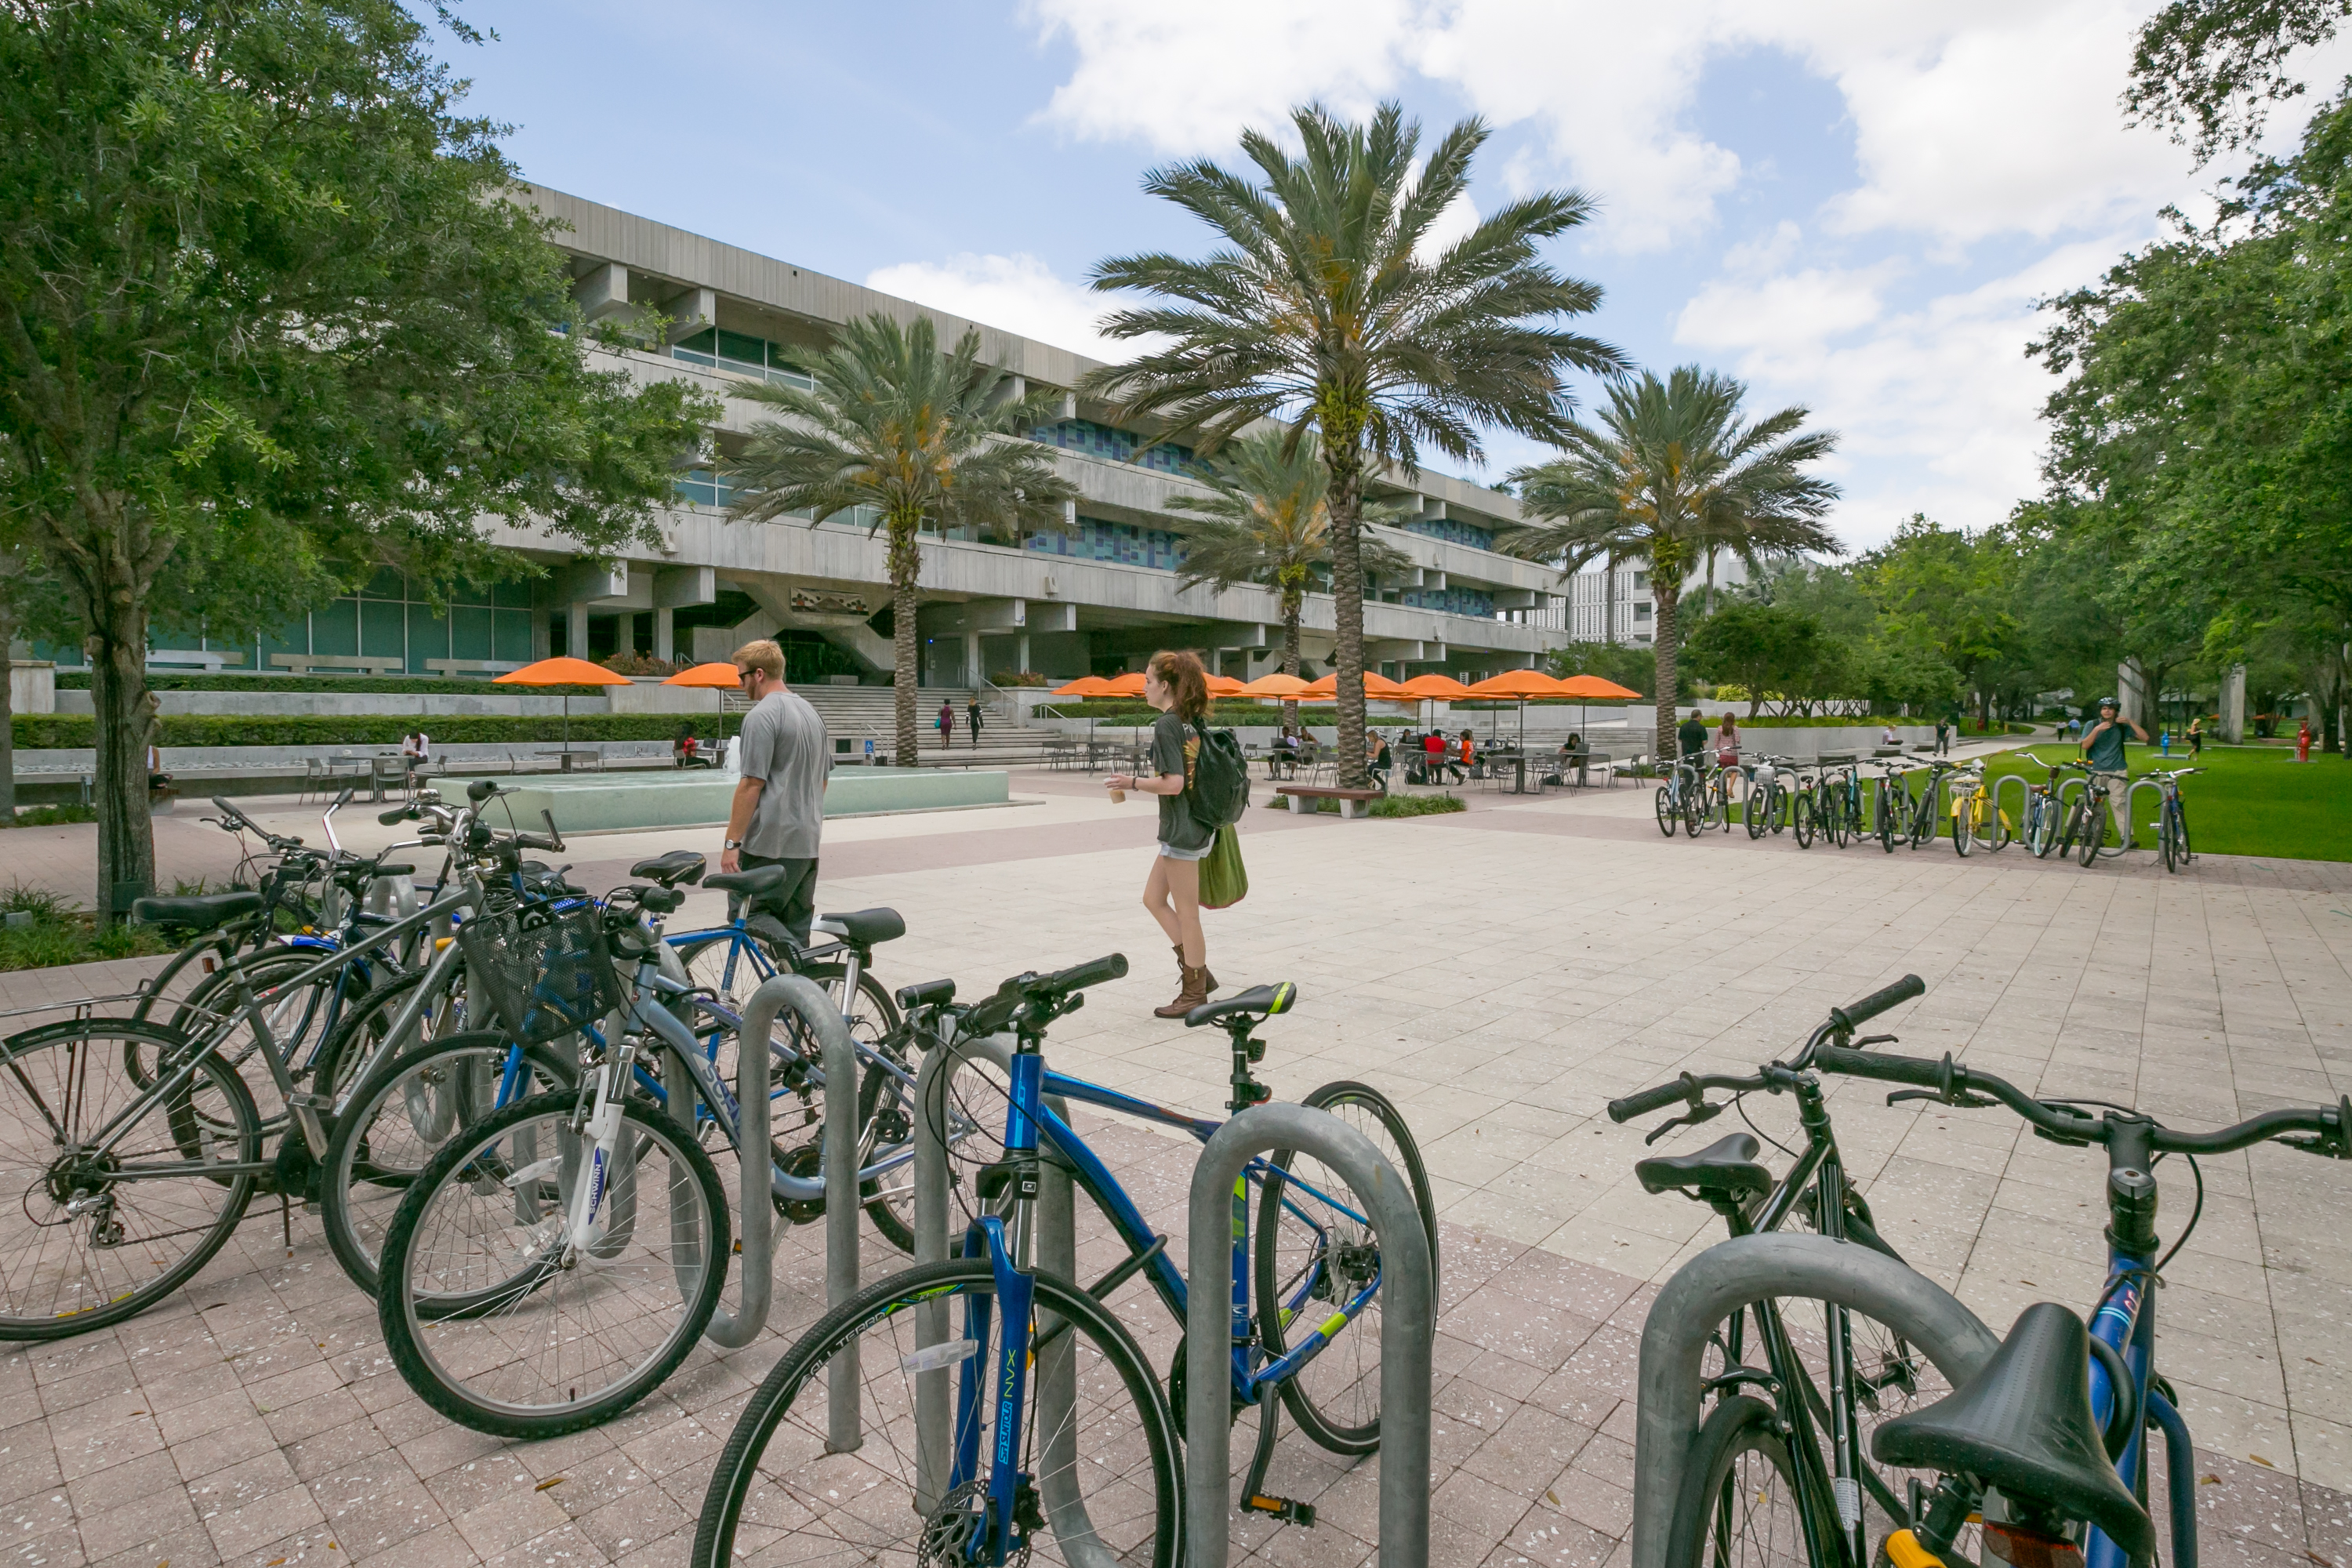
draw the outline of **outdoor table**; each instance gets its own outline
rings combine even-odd
[[[408,769],[408,760],[404,752],[376,753],[369,760],[369,782],[372,802],[381,804],[384,798],[384,786],[388,781],[404,785]]]
[[[566,773],[573,771],[573,759],[577,757],[593,756],[594,752],[564,749],[537,751],[535,754],[542,756],[554,756],[560,759],[560,770]]]

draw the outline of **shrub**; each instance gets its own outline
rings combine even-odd
[[[284,745],[394,747],[422,722],[436,744],[519,744],[559,742],[566,733],[563,716],[446,715],[419,719],[414,715],[163,715],[158,743],[163,746],[250,746]],[[569,720],[569,735],[575,741],[669,740],[690,716],[677,714],[574,714]],[[17,715],[14,720],[15,744],[22,750],[86,748],[94,744],[94,720],[88,714]]]
[[[1001,688],[1043,688],[1049,684],[1049,678],[1040,672],[1024,670],[1002,674],[990,678],[993,683]]]
[[[487,690],[519,690],[536,695],[598,696],[605,689],[603,686],[494,688],[488,677],[454,678],[407,675],[382,677],[350,675],[274,676],[224,674],[169,673],[151,669],[145,678],[151,689],[236,692],[483,695]],[[91,679],[86,672],[58,671],[54,681],[58,689],[89,689]]]
[[[1448,793],[1416,795],[1391,795],[1372,803],[1370,815],[1375,817],[1392,818],[1457,813],[1467,810],[1465,800]]]
[[[15,816],[14,821],[0,820],[0,828],[10,826],[43,826],[91,822],[98,818],[95,806],[77,804],[57,805],[21,808]]]
[[[100,930],[69,901],[48,890],[17,882],[0,891],[0,912],[31,916],[29,921],[0,924],[0,972],[41,968],[107,959],[156,954],[171,951],[170,945],[152,929],[116,924]]]

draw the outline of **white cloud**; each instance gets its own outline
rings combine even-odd
[[[1048,40],[1066,35],[1080,58],[1073,75],[1055,93],[1040,117],[1083,137],[1103,139],[1135,138],[1163,153],[1198,153],[1229,149],[1244,127],[1272,129],[1296,103],[1320,98],[1343,115],[1359,116],[1401,80],[1400,48],[1415,6],[1412,0],[1204,0],[1169,9],[1106,6],[1081,0],[1026,0],[1025,15]]]
[[[940,263],[908,262],[875,270],[864,279],[868,288],[989,326],[1106,361],[1122,361],[1136,353],[1136,345],[1106,339],[1097,330],[1100,319],[1118,303],[1112,298],[1060,279],[1038,258],[1025,254],[1007,256],[962,253]]]

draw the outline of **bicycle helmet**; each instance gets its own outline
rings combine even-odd
[[[2112,708],[2120,710],[2120,703],[2117,698],[2111,696],[2101,698],[2094,706],[2097,709],[2102,710]]]

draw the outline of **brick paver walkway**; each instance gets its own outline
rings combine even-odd
[[[1444,1215],[1445,1303],[1439,1350],[1438,1563],[1621,1563],[1631,1483],[1630,1388],[1635,1337],[1654,1286],[1716,1234],[1706,1211],[1631,1183],[1643,1130],[1609,1124],[1603,1101],[1682,1070],[1739,1069],[1790,1048],[1830,1005],[1916,970],[1930,993],[1886,1021],[1915,1054],[1958,1053],[2043,1092],[2104,1096],[2195,1126],[2352,1089],[2352,902],[2344,867],[2210,858],[2178,879],[2129,861],[2088,871],[1998,857],[1660,839],[1637,791],[1525,803],[1477,795],[1468,816],[1385,824],[1251,816],[1249,900],[1208,919],[1213,960],[1229,985],[1290,977],[1303,992],[1298,1012],[1270,1026],[1269,1079],[1286,1095],[1339,1076],[1370,1080],[1400,1100],[1426,1151]],[[235,1247],[170,1305],[118,1330],[18,1351],[0,1366],[0,1538],[12,1562],[84,1563],[677,1563],[731,1412],[784,1342],[723,1357],[703,1351],[646,1405],[601,1431],[543,1446],[504,1444],[454,1428],[417,1403],[383,1362],[373,1316],[299,1211],[289,1257],[276,1208],[257,1208]],[[2209,1563],[2352,1568],[2352,1429],[2336,1419],[2352,1341],[2352,1260],[2340,1243],[2347,1168],[2270,1148],[2205,1163],[2206,1214],[2160,1294],[2165,1361],[2196,1434]],[[1134,1091],[1209,1108],[1223,1100],[1222,1046],[1147,1016],[1173,982],[1158,935],[1134,906],[1148,859],[1149,816],[1107,805],[1088,781],[1043,774],[1017,784],[1036,806],[835,826],[828,835],[824,904],[900,908],[910,934],[885,953],[889,984],[952,973],[970,993],[1009,973],[1124,948],[1136,969],[1055,1032],[1055,1065]],[[1833,1100],[1843,1145],[1894,1244],[1998,1328],[2031,1300],[2089,1300],[2100,1268],[2098,1160],[2028,1138],[2005,1112],[1894,1108],[1849,1085]],[[1275,1559],[1355,1563],[1365,1556],[1376,1461],[1342,1473],[1293,1439],[1277,1460],[1280,1489],[1326,1501],[1325,1526],[1253,1541]],[[1111,1143],[1169,1226],[1189,1159],[1184,1144],[1137,1132]],[[15,875],[87,879],[86,827],[11,836]],[[713,837],[705,831],[581,838],[570,857],[591,881],[617,879],[635,856]],[[814,1315],[815,1233],[796,1232],[781,1269],[782,1330]],[[161,825],[167,872],[201,872],[218,834],[182,821]],[[58,997],[81,976],[0,977],[0,1007]],[[2168,1237],[2189,1212],[2188,1170],[2162,1168]],[[1763,1130],[1786,1137],[1786,1106],[1750,1107]],[[1119,1300],[1138,1326],[1157,1308],[1134,1286]],[[1659,1145],[1689,1149],[1727,1131],[1721,1121]]]

